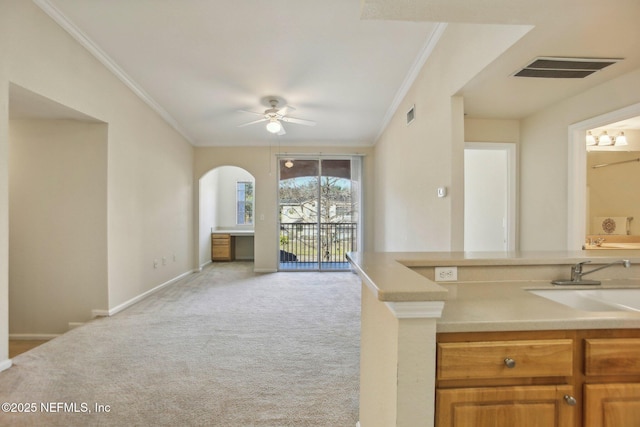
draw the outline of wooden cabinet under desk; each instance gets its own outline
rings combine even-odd
[[[211,233],[211,257],[212,261],[233,261],[235,257],[235,240],[230,234],[222,233]]]

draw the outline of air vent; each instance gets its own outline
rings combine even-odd
[[[611,65],[622,60],[620,59],[588,58],[571,58],[549,57],[539,57],[534,60],[528,65],[521,70],[515,73],[514,76],[519,77],[552,78],[584,78]]]
[[[408,126],[411,122],[412,123],[415,118],[415,105],[413,105],[407,113],[406,116],[406,122]]]

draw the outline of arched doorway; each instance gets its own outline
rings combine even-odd
[[[253,175],[243,168],[228,165],[214,168],[202,176],[199,181],[199,261],[200,267],[212,261],[212,235],[229,235],[229,259],[249,261],[254,259],[255,202],[255,179]]]

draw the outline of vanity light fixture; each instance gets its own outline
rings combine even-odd
[[[614,137],[610,136],[605,130],[600,136],[594,136],[591,131],[588,131],[586,137],[586,146],[624,146],[629,145],[623,131],[620,134]]]

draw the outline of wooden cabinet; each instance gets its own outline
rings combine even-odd
[[[461,388],[437,390],[437,427],[494,427],[498,426],[513,427],[565,427],[574,425],[574,408],[564,402],[564,396],[570,396],[573,392],[573,386],[522,386],[471,388]]]
[[[215,233],[211,233],[211,257],[212,261],[233,261],[235,257],[235,241],[233,237],[229,234]]]
[[[586,338],[584,343],[585,353],[585,365],[586,383],[584,389],[584,427],[635,427],[640,426],[640,384],[637,379],[640,374],[640,338]],[[637,382],[632,382],[635,376]]]
[[[599,330],[463,333],[437,334],[436,402],[436,427],[510,427],[514,426],[601,427],[640,427],[640,330]]]
[[[514,426],[535,427],[539,426],[560,427],[575,427],[575,390],[571,380],[574,370],[574,340],[561,335],[548,338],[534,334],[518,336],[508,340],[498,339],[500,334],[439,334],[437,347],[436,427],[510,427]]]
[[[584,424],[585,427],[638,427],[640,424],[640,384],[632,383],[612,383],[608,384],[589,384],[585,385],[585,390],[584,405],[585,409]]]

